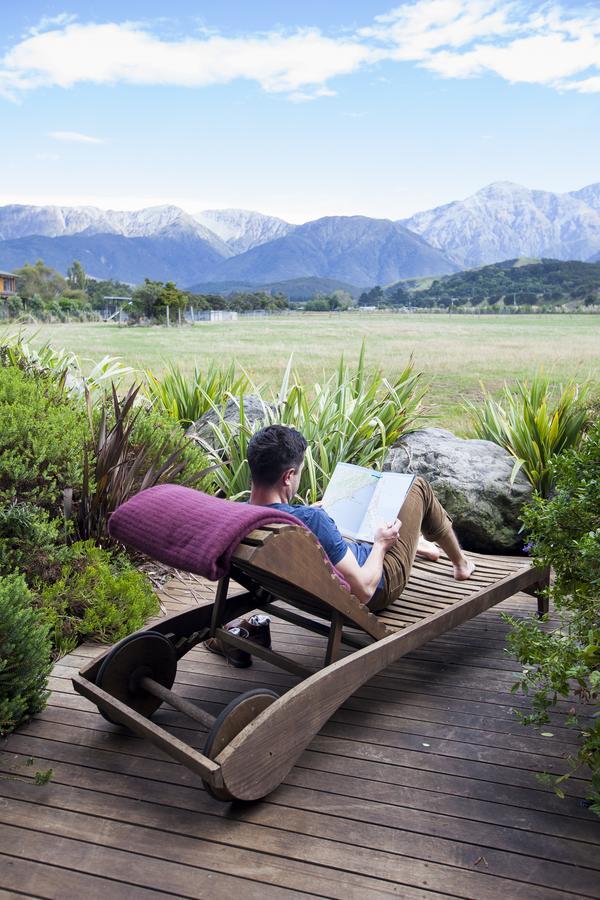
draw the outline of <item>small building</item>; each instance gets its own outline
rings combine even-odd
[[[0,271],[0,298],[7,298],[15,294],[16,294],[16,275],[6,272]]]
[[[223,310],[191,310],[186,316],[186,320],[199,321],[219,322],[226,321],[232,321],[237,320],[238,316],[237,311]]]
[[[132,300],[131,296],[103,296],[104,307],[100,314],[103,320],[108,321],[118,317],[119,322],[124,322],[128,321],[128,314],[124,308],[131,304]]]

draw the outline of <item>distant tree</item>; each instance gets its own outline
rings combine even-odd
[[[391,306],[406,306],[411,305],[411,301],[410,296],[406,290],[402,285],[397,285],[387,293],[387,297],[388,301]]]
[[[90,309],[88,297],[84,291],[75,289],[67,289],[59,299],[58,304],[61,311],[68,316],[79,316],[85,311]]]
[[[71,266],[67,271],[67,280],[70,288],[74,289],[85,290],[86,286],[87,277],[82,265],[78,260],[74,260]]]
[[[14,294],[4,299],[4,306],[9,318],[17,318],[24,312],[24,302],[18,294]]]
[[[207,301],[205,296],[196,294],[188,294],[188,302],[190,306],[193,309],[197,311],[205,311],[211,309]]]
[[[338,289],[332,292],[331,296],[335,296],[339,301],[342,309],[347,309],[355,304],[355,302],[352,296],[349,292],[342,289]]]
[[[98,309],[104,308],[105,304],[104,298],[108,296],[117,297],[131,297],[133,293],[133,289],[131,285],[113,279],[105,280],[97,280],[87,276],[85,287],[86,292],[93,308]]]
[[[364,291],[359,298],[359,306],[374,306],[378,307],[383,305],[385,302],[385,295],[381,286],[377,285],[368,291]]]
[[[306,303],[305,308],[306,311],[341,311],[348,308],[348,303],[339,295],[343,292],[336,291],[329,295],[318,295]]]
[[[516,295],[516,303],[519,305],[535,305],[538,298],[536,293],[528,291],[524,291],[521,293]]]
[[[234,292],[227,297],[227,305],[230,310],[238,312],[248,312],[255,308],[252,301],[253,295],[241,292]]]
[[[17,292],[22,299],[29,300],[36,294],[44,302],[58,299],[67,287],[67,283],[60,273],[45,264],[41,259],[33,265],[27,263],[15,271],[17,278]]]
[[[203,295],[204,299],[208,305],[208,309],[219,310],[225,310],[229,309],[229,304],[226,298],[219,294],[206,294],[208,295]]]
[[[188,301],[187,293],[177,288],[175,282],[167,282],[163,287],[159,295],[159,304],[167,310],[167,323],[170,319],[170,309],[177,313],[178,324],[182,325],[182,313],[186,306]]]
[[[45,318],[45,314],[47,313],[47,304],[39,295],[35,294],[27,300],[27,307],[29,312],[36,318]]]
[[[270,296],[270,308],[276,310],[280,310],[287,309],[291,306],[288,298],[283,292],[276,292]]]
[[[324,297],[318,297],[308,301],[305,305],[305,311],[314,312],[321,312],[330,311],[328,300]]]
[[[164,289],[164,283],[160,281],[156,281],[146,278],[143,284],[137,287],[134,291],[132,297],[133,302],[131,307],[132,317],[137,318],[145,317],[149,319],[153,319],[158,317],[162,311],[162,293]]]

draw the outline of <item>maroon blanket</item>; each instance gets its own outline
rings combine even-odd
[[[212,580],[217,580],[229,570],[232,553],[243,538],[253,530],[269,523],[303,524],[286,513],[271,508],[219,499],[196,490],[179,485],[165,484],[147,489],[129,499],[112,514],[109,521],[109,532],[112,537],[170,566],[201,575]]]
[[[168,484],[152,487],[134,496],[119,507],[109,518],[109,533],[113,538],[175,568],[195,573],[215,581],[228,572],[232,554],[241,540],[253,530],[267,524],[282,523],[306,527],[301,521],[286,513],[272,508],[219,499],[196,490],[179,485]],[[326,561],[344,588],[349,590],[349,586],[343,577],[325,556]]]

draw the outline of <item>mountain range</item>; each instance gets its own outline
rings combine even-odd
[[[584,260],[600,257],[600,182],[565,194],[530,189],[508,182],[494,182],[470,197],[396,221],[359,216],[329,216],[299,225],[259,213],[236,209],[206,210],[191,214],[173,205],[130,211],[103,210],[88,206],[78,207],[13,205],[0,207],[0,268],[9,270],[40,258],[63,273],[75,258],[81,261],[87,273],[95,278],[113,278],[134,283],[146,277],[175,281],[181,285],[234,283],[259,284],[324,278],[359,287],[388,284],[402,279],[445,274],[521,256]]]
[[[563,194],[530,189],[508,182],[498,182],[490,185],[463,201],[458,201],[417,214],[402,222],[407,228],[419,234],[433,246],[441,249],[461,268],[475,267],[515,257],[540,257],[586,261],[600,250],[600,184],[591,185],[579,191]]]

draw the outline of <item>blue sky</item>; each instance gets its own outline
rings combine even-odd
[[[82,204],[128,209],[171,202],[190,211],[231,206],[258,210],[298,222],[329,214],[359,214],[395,218],[469,195],[492,181],[507,180],[546,190],[568,191],[600,180],[600,15],[597,4],[502,2],[498,0],[414,0],[405,3],[345,2],[170,2],[47,3],[26,1],[4,10],[0,54],[0,100],[5,123],[0,155],[0,202]]]

